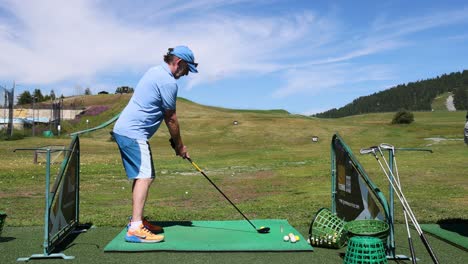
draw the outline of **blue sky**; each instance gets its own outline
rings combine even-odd
[[[434,77],[441,74],[468,69],[468,3],[464,1],[293,1],[268,0],[134,1],[55,0],[27,1],[0,0],[0,85],[11,87],[14,80],[18,84],[16,94],[28,89],[40,88],[47,94],[52,88],[57,94],[72,95],[82,92],[89,86],[94,93],[104,90],[114,92],[117,86],[126,85],[135,87],[139,79],[149,67],[160,63],[168,47],[187,45],[194,51],[200,73],[192,75],[180,81],[179,96],[204,104],[231,108],[268,109],[284,109],[293,113],[310,114],[345,105],[357,97],[370,94],[403,83]]]

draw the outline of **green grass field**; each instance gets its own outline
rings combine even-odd
[[[302,230],[309,224],[313,214],[321,207],[330,207],[330,140],[334,132],[339,132],[361,162],[372,179],[385,193],[389,188],[375,160],[369,156],[358,156],[359,149],[384,142],[400,147],[430,147],[435,153],[409,152],[399,152],[398,158],[401,180],[406,196],[420,223],[430,223],[449,218],[467,218],[468,212],[468,165],[468,148],[462,142],[465,112],[415,112],[415,123],[408,125],[390,125],[393,113],[371,114],[335,119],[319,119],[289,114],[283,111],[238,111],[199,105],[186,100],[178,100],[178,114],[184,140],[193,159],[249,218],[271,218],[288,219],[292,225]],[[163,124],[151,141],[157,177],[151,189],[145,214],[156,220],[176,220],[243,219],[200,174],[187,162],[175,156],[168,142],[169,134]],[[131,211],[131,182],[127,181],[116,144],[110,141],[110,127],[81,137],[81,222],[90,222],[99,227],[123,227]],[[13,152],[14,148],[50,145],[68,145],[71,139],[64,136],[60,138],[26,138],[22,140],[0,142],[0,210],[8,212],[7,227],[42,225],[45,164],[34,165],[32,152]],[[90,123],[96,125],[112,117],[124,106],[129,97],[108,95],[106,103],[102,103],[94,97],[90,97],[96,104],[109,104],[111,108],[99,116],[89,117]],[[75,127],[64,125],[68,132],[76,131],[87,127],[82,119]],[[424,139],[432,137],[451,139],[437,142]],[[404,223],[397,205],[397,222]],[[311,141],[311,136],[319,136],[318,144]],[[232,125],[235,119],[240,125]]]

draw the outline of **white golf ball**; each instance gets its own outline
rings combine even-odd
[[[188,191],[186,191],[185,194],[188,194]]]
[[[287,242],[289,241],[289,236],[285,235],[283,238],[284,241]]]

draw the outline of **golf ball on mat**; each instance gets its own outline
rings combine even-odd
[[[299,241],[300,239],[300,238],[297,234],[295,237],[296,241]]]
[[[295,235],[293,233],[289,233],[289,237],[291,242],[294,243],[297,241]]]
[[[287,242],[289,241],[289,236],[285,235],[283,238],[284,241]]]

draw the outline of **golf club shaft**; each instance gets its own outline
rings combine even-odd
[[[416,256],[414,248],[410,230],[407,216],[407,212],[403,209],[403,213],[404,215],[407,232],[408,238],[408,242],[410,250],[412,264],[416,264],[417,263],[416,258]],[[393,159],[393,163],[395,168],[396,176],[397,176],[396,179],[398,182],[400,186],[400,191],[401,189],[401,185],[398,168],[397,165],[395,152],[393,147],[391,150],[393,155],[392,154]]]
[[[407,212],[403,210],[406,226],[408,237],[408,242],[410,250],[411,258],[413,264],[416,264],[416,257],[413,245],[413,243],[411,235],[409,228],[409,225],[406,213]]]
[[[384,161],[385,164],[396,186],[397,186],[400,191],[401,194],[402,192],[402,191],[399,179],[399,175],[398,174],[396,178],[395,175],[394,175],[392,170],[391,170],[389,165],[385,157],[379,146],[379,148],[378,149],[381,156]],[[407,199],[404,196],[405,200]],[[384,170],[383,167],[382,169]]]
[[[376,155],[375,156],[375,157],[379,164],[382,170],[386,176],[400,201],[405,211],[407,211],[410,219],[413,223],[419,235],[422,231],[419,225],[418,225],[414,215],[411,210],[411,209],[407,203],[402,197],[403,196],[401,193],[399,188],[395,187],[396,184],[394,182],[387,173],[385,169],[380,161]]]
[[[256,231],[257,229],[253,223],[243,214],[240,210],[216,185],[203,171],[200,167],[189,158],[186,159],[191,163],[193,167],[203,175],[224,197],[230,203],[249,223]]]
[[[402,191],[401,186],[399,182],[399,176],[398,178],[398,182],[388,164],[382,151],[378,148],[381,155],[386,165],[391,176],[391,177],[387,174],[385,169],[376,154],[375,156],[382,170],[385,174],[396,193],[399,197],[401,202],[403,202],[405,206],[404,205],[404,210],[408,212],[411,220],[412,217],[412,221],[416,228],[417,229],[419,229],[418,232],[422,232],[422,231],[411,208],[408,203],[407,200]],[[394,187],[395,186],[397,186],[398,190]]]
[[[410,218],[419,234],[422,232],[422,231],[415,218],[414,214],[411,213],[411,208],[410,210],[409,205],[402,197],[403,195],[400,188],[394,187],[398,184],[394,179],[392,180],[383,166],[379,158],[376,153],[375,149],[378,149],[378,147],[372,147],[368,149],[361,149],[361,154],[372,154],[380,166],[380,167],[384,173],[384,174],[387,178],[391,186],[394,190],[400,202],[403,207],[408,213],[408,215]]]
[[[377,156],[374,152],[374,157],[375,157],[394,190],[398,197],[404,209],[408,214],[420,237],[423,243],[431,257],[434,263],[438,264],[439,263],[437,258],[425,236],[416,218],[403,193],[399,184],[395,180],[392,173],[389,168],[388,163],[386,163],[388,168],[390,173],[392,174],[392,178],[388,175],[385,169]],[[384,160],[386,162],[386,161],[382,152],[378,147],[380,153]],[[394,188],[396,184],[399,188]],[[392,180],[393,177],[393,182]]]
[[[423,234],[425,233],[421,233],[420,236],[421,239],[428,252],[431,257],[431,258],[435,264],[439,264],[439,262],[436,256],[425,235]]]

